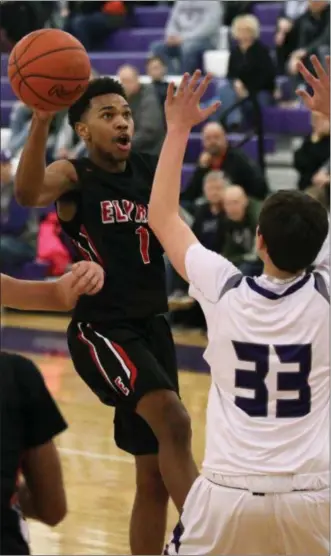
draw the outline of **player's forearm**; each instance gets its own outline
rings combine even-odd
[[[174,215],[178,215],[181,178],[181,171],[189,135],[189,130],[185,131],[175,130],[168,130],[160,155],[154,179],[149,207],[149,225],[156,233],[164,227]]]
[[[14,309],[32,311],[56,311],[63,312],[68,311],[73,308],[77,300],[77,295],[72,292],[69,283],[72,279],[71,273],[54,282],[41,282],[20,280],[1,274],[1,305]]]
[[[15,178],[15,195],[18,202],[24,206],[36,206],[41,192],[42,192],[45,174],[46,146],[49,132],[50,120],[40,120],[33,116],[30,131],[22,153],[20,159]]]

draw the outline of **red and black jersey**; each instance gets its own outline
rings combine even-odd
[[[121,173],[110,173],[100,168],[86,158],[72,162],[78,175],[79,189],[66,195],[61,200],[69,200],[76,205],[76,214],[70,222],[60,220],[63,229],[76,245],[81,257],[101,264],[105,271],[105,283],[103,288],[96,296],[81,296],[74,312],[74,319],[87,322],[124,321],[134,319],[145,319],[167,311],[167,301],[163,249],[148,226],[148,206],[156,165],[156,159],[148,155],[131,153],[125,171]]]

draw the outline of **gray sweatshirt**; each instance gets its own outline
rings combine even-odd
[[[177,0],[173,8],[169,19],[167,23],[165,34],[166,38],[170,36],[179,36],[185,41],[192,41],[209,38],[212,44],[217,47],[219,42],[220,30],[222,23],[222,8],[220,0]]]

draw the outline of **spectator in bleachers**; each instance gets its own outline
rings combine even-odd
[[[9,47],[11,47],[27,34],[38,29],[43,28],[54,6],[57,2],[27,1],[4,1],[2,0],[0,6],[0,15],[1,29]]]
[[[32,115],[32,109],[18,100],[13,106],[10,116],[10,135],[8,147],[14,157],[23,148],[29,132]],[[54,149],[58,132],[66,115],[66,111],[62,111],[55,114],[50,126],[50,131],[47,143],[47,156],[48,162],[52,162],[54,155]]]
[[[159,154],[165,135],[165,129],[163,113],[154,89],[153,85],[140,84],[139,73],[133,66],[125,65],[118,69],[117,75],[125,90],[132,113],[135,129],[132,144],[134,149],[143,152],[153,154]]]
[[[290,55],[295,48],[295,33],[293,29],[297,19],[305,13],[308,5],[308,0],[285,0],[283,3],[283,9],[277,22],[277,26],[275,38],[276,49],[278,68],[278,72],[283,75],[285,72],[286,63]]]
[[[272,104],[275,85],[276,67],[267,47],[259,40],[260,28],[258,19],[252,15],[243,15],[236,18],[233,22],[231,32],[236,44],[231,46],[226,81],[220,79],[217,95],[222,103],[219,113],[221,116],[237,102],[254,95],[260,105],[265,106]],[[244,116],[248,117],[251,112],[251,104],[246,103],[227,114],[227,127],[240,126]]]
[[[110,1],[72,1],[68,2],[67,11],[68,11],[64,26],[64,29],[74,35],[84,46],[89,51],[97,49],[110,33],[125,26],[131,14],[132,10],[131,2],[127,2],[114,0]]]
[[[310,56],[314,54],[324,60],[324,56],[330,52],[330,3],[326,0],[309,0],[308,8],[304,14],[296,20],[293,28],[294,42],[293,46],[294,50],[291,54],[288,63],[288,70],[290,74],[295,77],[293,84],[295,88],[302,80],[298,72],[297,63],[301,60],[311,70]]]
[[[167,68],[165,64],[162,59],[158,56],[152,56],[147,59],[146,65],[146,73],[151,79],[158,99],[162,108],[162,111],[164,111],[164,105],[167,95],[168,83],[165,78],[167,72]]]
[[[212,171],[205,175],[203,182],[204,203],[200,205],[197,209],[192,227],[193,231],[200,242],[203,246],[220,254],[224,243],[224,220],[225,216],[223,204],[223,200],[227,183],[221,171]]]
[[[327,118],[317,112],[313,112],[311,116],[312,129],[312,133],[307,136],[299,148],[294,152],[294,166],[299,174],[297,186],[301,191],[312,185],[320,186],[328,184],[325,169],[323,172],[323,167],[328,163],[330,156],[330,124]]]
[[[35,258],[36,252],[37,228],[37,221],[35,211],[21,207],[17,204],[14,195],[14,179],[11,155],[10,151],[1,150],[0,155],[1,200],[1,224],[0,247],[1,256],[0,259],[2,271],[19,267],[23,264],[31,261]]]
[[[222,3],[218,0],[177,0],[172,9],[165,31],[165,37],[164,41],[151,44],[151,52],[163,59],[168,69],[168,73],[174,75],[186,72],[193,73],[194,70],[202,66],[201,61],[204,51],[218,48],[220,36],[220,28],[222,24]]]
[[[255,237],[261,205],[259,201],[249,198],[241,187],[234,185],[227,188],[224,195],[224,208],[226,216],[225,227],[225,241],[222,255],[232,262],[246,276],[254,276],[260,274],[262,267],[262,263],[258,258],[255,251]]]
[[[190,180],[185,191],[181,194],[181,201],[189,208],[198,198],[202,196],[203,186],[203,180],[206,174],[211,170],[221,170],[228,181],[232,183],[238,184],[244,189],[248,196],[263,200],[268,195],[268,187],[261,171],[257,164],[252,160],[241,150],[230,146],[224,130],[222,126],[214,121],[205,125],[202,132],[202,145],[203,149],[198,161],[195,171]]]

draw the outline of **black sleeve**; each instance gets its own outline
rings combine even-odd
[[[227,78],[229,80],[234,80],[237,76],[236,66],[235,61],[235,51],[232,49],[231,49],[228,63]]]
[[[55,436],[62,432],[67,428],[67,424],[61,414],[55,402],[45,384],[43,377],[35,365],[32,361],[21,356],[17,356],[15,366],[17,383],[19,387],[21,400],[22,416],[24,420],[24,445],[25,449],[36,447],[44,444],[48,442]]]

